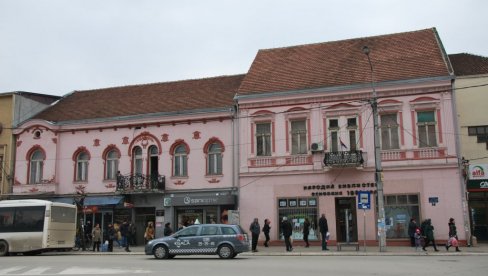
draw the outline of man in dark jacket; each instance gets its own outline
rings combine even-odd
[[[249,229],[252,234],[252,252],[258,252],[257,247],[258,240],[260,233],[261,229],[258,220],[258,218],[254,218],[254,220],[250,226],[250,228]]]
[[[119,230],[120,230],[123,242],[123,243],[125,246],[125,250],[126,252],[130,252],[128,238],[130,233],[129,230],[129,225],[127,221],[128,220],[124,220],[124,221],[120,227]]]
[[[327,247],[327,242],[328,236],[327,238],[328,229],[328,225],[327,220],[325,216],[325,214],[322,214],[320,219],[319,220],[319,227],[322,239],[322,250],[328,250]]]
[[[290,222],[291,221],[288,221],[287,217],[283,217],[283,220],[281,224],[282,234],[283,232],[285,242],[286,250],[287,251],[292,251],[293,249],[290,238],[292,234],[292,226]]]

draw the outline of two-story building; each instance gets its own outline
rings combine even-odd
[[[155,222],[157,236],[161,235],[164,222],[171,222],[174,228],[181,224],[218,221],[230,210],[236,209],[237,172],[233,162],[236,153],[233,118],[235,114],[233,97],[244,75],[236,75],[201,79],[108,88],[73,92],[65,96],[57,103],[23,124],[15,131],[17,152],[13,193],[18,198],[34,197],[79,204],[83,209],[84,220],[106,227],[110,223],[121,223],[125,218],[136,223],[138,244],[142,243],[144,228],[150,220]]]
[[[248,225],[256,217],[263,221],[266,217],[272,221],[271,240],[282,240],[279,224],[284,216],[292,221],[294,240],[301,240],[304,220],[308,218],[313,223],[309,239],[317,239],[317,221],[322,213],[327,216],[332,242],[365,241],[374,245],[378,237],[375,170],[374,121],[371,104],[375,98],[378,104],[378,122],[383,185],[386,237],[389,244],[397,242],[407,244],[409,220],[413,218],[419,223],[430,217],[436,230],[436,239],[448,239],[448,221],[451,216],[457,220],[460,240],[467,240],[463,228],[463,208],[461,200],[461,179],[456,146],[452,91],[453,71],[435,28],[410,32],[263,50],[258,52],[235,97],[239,107],[239,142],[240,196],[241,224]],[[371,209],[364,211],[358,208],[357,194],[360,190],[372,193]],[[362,51],[365,45],[370,51],[368,56]]]

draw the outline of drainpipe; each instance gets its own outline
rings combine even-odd
[[[464,228],[467,242],[467,246],[470,247],[472,243],[471,242],[472,237],[471,234],[469,215],[468,204],[467,200],[468,194],[466,190],[466,184],[464,174],[463,174],[465,169],[460,157],[461,153],[460,135],[458,135],[455,140],[455,144],[457,155],[459,174],[459,180],[462,198],[462,204],[463,216]],[[456,97],[455,81],[454,77],[451,81],[452,93],[452,104],[454,125],[454,129],[460,132],[460,127],[459,127]]]
[[[240,139],[239,132],[240,128],[239,109],[238,103],[236,100],[233,110],[234,114],[233,115],[233,131],[232,135],[233,141],[233,158],[234,156],[233,165],[233,187],[236,192],[236,204],[237,210],[240,210],[239,202],[240,198],[239,179],[240,157]]]

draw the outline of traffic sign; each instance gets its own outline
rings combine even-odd
[[[361,209],[371,209],[371,193],[368,191],[358,191],[358,208]]]

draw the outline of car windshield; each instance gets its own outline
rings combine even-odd
[[[195,236],[197,234],[198,230],[198,226],[192,226],[183,229],[177,232],[176,234],[178,237],[182,237]]]

